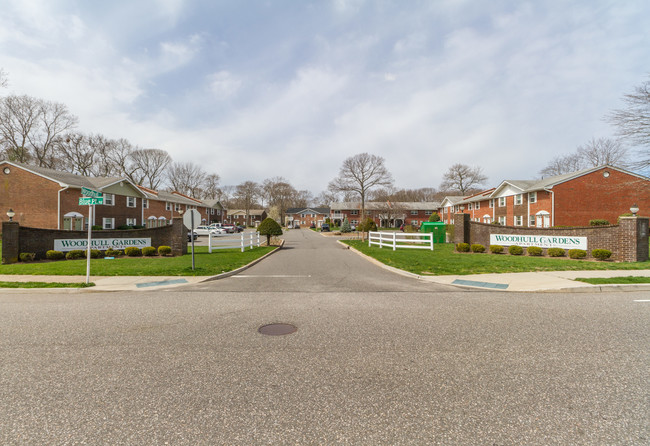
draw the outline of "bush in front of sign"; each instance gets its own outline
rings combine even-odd
[[[30,262],[35,260],[36,255],[35,253],[31,253],[23,252],[24,253],[20,253],[19,256],[20,261],[25,262]]]
[[[156,248],[149,246],[147,247],[143,247],[142,250],[142,255],[145,256],[152,256],[156,255]]]
[[[577,249],[570,249],[568,252],[569,257],[572,259],[583,259],[585,258],[587,253],[585,250]]]
[[[163,245],[162,245],[158,247],[158,254],[162,256],[166,256],[170,254],[171,254],[172,250],[171,247]]]
[[[523,249],[521,246],[515,245],[513,245],[508,248],[508,250],[509,254],[514,255],[522,255],[523,253]]]
[[[529,256],[542,256],[543,252],[543,249],[539,247],[535,246],[531,246],[527,248],[527,252]]]
[[[72,250],[67,253],[66,252],[65,258],[68,260],[74,260],[82,258],[86,258],[85,257],[86,252],[83,250]]]
[[[456,246],[457,253],[458,252],[469,252],[470,250],[470,245],[467,243],[458,243]]]
[[[485,252],[485,248],[483,245],[479,244],[472,244],[470,247],[471,251],[475,253],[483,253]]]
[[[46,253],[46,259],[51,260],[59,260],[64,259],[65,255],[63,252],[59,251],[52,250],[48,250]]]
[[[121,250],[115,250],[111,248],[110,248],[105,251],[105,256],[110,257],[118,257],[124,254],[123,253]]]
[[[592,250],[591,255],[595,258],[601,261],[603,261],[607,260],[611,257],[612,253],[610,250],[604,249],[596,249]]]
[[[91,249],[90,253],[90,257],[93,259],[96,259],[101,257],[101,251],[96,249]]]
[[[504,247],[500,245],[491,245],[490,244],[489,249],[492,254],[499,254],[503,253],[504,249]]]
[[[124,251],[127,256],[132,257],[140,256],[142,255],[142,251],[140,248],[134,247],[126,247]]]
[[[565,250],[561,248],[549,248],[547,251],[548,256],[551,257],[564,257],[565,253]]]

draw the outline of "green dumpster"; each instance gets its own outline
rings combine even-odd
[[[433,234],[433,243],[446,243],[446,224],[443,222],[423,222],[420,229],[420,232]]]

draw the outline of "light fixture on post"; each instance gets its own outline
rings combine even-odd
[[[638,214],[639,209],[638,205],[635,203],[630,209],[630,210],[635,218],[636,216],[637,212]]]
[[[8,212],[6,214],[9,218],[10,223],[12,220],[13,222],[13,217],[15,216],[15,212],[10,208]]]

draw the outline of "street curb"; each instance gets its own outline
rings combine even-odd
[[[265,259],[275,253],[282,249],[285,242],[285,240],[281,238],[281,243],[277,248],[270,252],[246,265],[234,270],[217,275],[209,277],[196,283],[204,283],[218,280],[232,276],[244,271]]]

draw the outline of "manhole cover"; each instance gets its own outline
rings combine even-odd
[[[297,331],[297,327],[293,325],[289,324],[277,323],[273,323],[275,324],[270,324],[262,326],[258,329],[258,332],[265,335],[276,336],[291,334]]]

